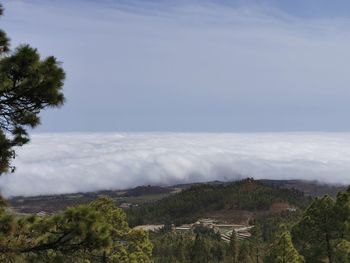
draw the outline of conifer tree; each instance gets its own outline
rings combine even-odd
[[[146,263],[151,262],[151,256],[152,246],[148,238],[148,234],[143,231],[130,229],[127,223],[125,213],[120,209],[116,207],[111,199],[105,197],[96,200],[90,204],[74,207],[66,209],[63,213],[52,216],[30,216],[18,218],[2,209],[0,215],[0,262],[73,262],[77,263],[86,262],[96,263],[101,262],[121,263],[138,262]]]
[[[89,206],[94,211],[101,213],[104,217],[104,219],[110,228],[111,247],[109,249],[98,252],[96,256],[100,256],[102,258],[108,259],[108,262],[118,262],[123,263],[135,261],[144,263],[151,262],[152,245],[148,238],[148,234],[144,231],[129,228],[127,221],[126,214],[120,209],[115,206],[113,199],[106,197],[101,197],[89,204]]]
[[[350,263],[350,242],[347,240],[342,239],[342,240],[335,241],[334,248],[334,263]]]
[[[254,262],[259,263],[260,261],[261,256],[262,252],[262,246],[261,248],[262,242],[262,235],[260,227],[257,225],[255,225],[251,230],[251,238],[250,243],[252,247],[252,252],[255,258]]]
[[[350,240],[350,185],[345,192],[338,192],[334,208],[334,215],[336,216],[334,219],[334,223],[337,230],[339,232],[338,235],[339,238],[344,239]]]
[[[234,229],[233,228],[232,233],[230,239],[228,250],[228,254],[230,259],[230,262],[235,263],[237,262],[238,250],[238,244],[237,235]]]
[[[247,241],[242,241],[242,243],[240,245],[238,254],[237,258],[237,262],[240,263],[248,263],[249,257],[249,249]]]
[[[64,101],[64,97],[62,92],[63,82],[65,78],[65,74],[56,58],[52,56],[45,58],[41,58],[37,50],[26,44],[20,46],[11,51],[9,39],[4,31],[0,29],[0,174],[14,169],[11,165],[11,161],[15,156],[15,147],[21,146],[29,141],[28,128],[33,128],[40,124],[40,112],[48,108],[58,107],[62,105]],[[0,3],[0,17],[3,13],[3,8]]]
[[[290,234],[288,231],[284,231],[278,236],[277,237],[271,246],[267,256],[265,258],[264,262],[269,263],[301,263],[305,262],[304,259],[298,252],[293,245]]]
[[[296,245],[300,252],[305,258],[307,262],[317,262],[316,260],[322,261],[326,257],[329,263],[333,263],[333,255],[332,240],[340,239],[339,222],[339,217],[335,213],[335,202],[330,196],[324,196],[324,197],[316,199],[307,209],[304,213],[302,219],[292,228],[293,241],[295,241]]]
[[[208,245],[204,239],[199,235],[201,234],[197,234],[192,248],[191,255],[191,262],[194,263],[198,263],[209,262],[210,260],[210,253]]]

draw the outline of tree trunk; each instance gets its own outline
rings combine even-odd
[[[102,263],[107,263],[107,259],[106,252],[103,252],[102,259]]]
[[[326,238],[327,252],[328,259],[329,263],[333,263],[332,258],[332,253],[331,249],[329,236],[327,232],[326,234]]]

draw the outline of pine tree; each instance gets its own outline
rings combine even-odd
[[[288,231],[284,231],[278,236],[271,246],[267,256],[265,257],[264,262],[269,263],[301,263],[305,262],[304,259],[298,252],[293,245],[290,234]]]
[[[110,228],[110,232],[109,236],[111,239],[111,245],[110,249],[106,249],[101,252],[96,253],[109,262],[117,262],[124,263],[133,261],[146,263],[147,262],[151,262],[152,245],[148,238],[148,233],[141,230],[130,229],[128,225],[126,215],[123,210],[117,208],[113,199],[106,196],[103,196],[92,202],[88,205],[94,211],[96,211],[102,215],[107,224]]]
[[[344,192],[338,192],[337,197],[334,208],[334,215],[337,215],[334,219],[334,223],[339,233],[338,237],[342,239],[345,239],[350,240],[350,226],[349,222],[350,216],[350,187],[348,187],[348,189]]]
[[[247,241],[242,241],[241,246],[240,244],[237,260],[237,262],[242,263],[247,263],[249,259],[249,247]]]
[[[334,247],[334,263],[350,263],[350,242],[347,240],[342,239],[335,242]]]
[[[255,258],[254,262],[259,263],[260,261],[262,250],[262,235],[260,227],[257,225],[256,225],[252,228],[251,233],[251,239],[250,243],[252,247],[253,253]]]
[[[230,239],[228,250],[227,254],[228,254],[232,263],[236,263],[237,262],[238,250],[238,244],[237,235],[234,229],[233,228],[232,233]]]
[[[333,263],[333,255],[332,240],[335,240],[339,238],[342,231],[339,228],[339,217],[335,213],[335,202],[330,196],[325,196],[315,200],[307,209],[304,213],[302,218],[292,229],[293,240],[296,244],[301,253],[305,257],[306,261],[318,260],[322,262],[326,257],[329,263]]]
[[[208,245],[205,240],[205,239],[200,236],[200,234],[197,234],[192,248],[191,255],[191,262],[194,263],[198,263],[209,262],[210,260],[210,253]]]
[[[109,198],[104,197],[98,199],[90,204],[82,205],[66,209],[63,213],[52,216],[30,216],[18,218],[4,210],[0,211],[0,262],[74,262],[79,263],[98,259],[98,262],[116,262],[120,263],[139,262],[147,263],[151,261],[152,246],[148,238],[148,234],[143,231],[130,229],[128,226],[125,213],[120,209],[115,206],[113,200]]]
[[[11,52],[9,40],[5,32],[0,29],[0,174],[14,169],[11,165],[11,161],[15,156],[15,146],[21,146],[30,140],[26,129],[36,127],[40,122],[40,112],[48,108],[57,107],[61,106],[65,100],[62,91],[63,82],[65,78],[65,74],[56,58],[52,56],[42,59],[36,49],[26,45],[21,45]],[[3,13],[3,8],[0,4],[0,17]]]

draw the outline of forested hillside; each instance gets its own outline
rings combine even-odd
[[[350,189],[338,193],[337,198],[326,196],[315,198],[305,195],[299,190],[281,188],[250,179],[232,183],[198,184],[150,203],[146,202],[123,211],[116,207],[117,202],[110,198],[101,198],[88,204],[73,207],[51,216],[42,216],[34,215],[19,217],[3,206],[0,210],[1,229],[0,250],[0,263],[10,259],[19,262],[65,262],[132,262],[134,258],[143,262],[170,263],[175,262],[182,263],[203,262],[216,263],[220,262],[251,263],[301,263],[305,262],[320,263],[350,263]],[[181,231],[184,225],[176,229],[171,225],[192,222],[209,213],[213,215],[225,211],[241,213],[245,211],[252,212],[247,228],[250,234],[245,237],[240,236],[236,230],[232,231],[227,242],[223,237],[219,225],[193,223],[187,230]],[[128,228],[126,212],[129,216],[128,220],[134,225],[138,222],[154,224],[158,223],[165,224],[159,230],[149,232],[149,239],[146,231]]]
[[[246,179],[246,180],[234,182],[229,184],[206,184],[196,185],[184,190],[179,193],[171,195],[154,203],[145,204],[139,207],[135,207],[127,211],[130,225],[137,225],[149,223],[170,223],[179,224],[192,222],[212,211],[234,210],[245,211],[268,211],[275,204],[283,204],[286,206],[304,208],[312,201],[311,197],[305,196],[303,192],[293,189],[284,189],[268,185],[252,179]]]
[[[216,197],[221,198],[218,189],[227,194],[228,189],[235,189],[234,193],[246,191],[244,197],[251,201],[243,202],[235,202],[231,209],[238,207],[238,203],[248,209],[265,209],[276,201],[287,201],[292,204],[300,204],[299,209],[295,211],[287,210],[278,212],[266,211],[262,213],[257,213],[255,218],[251,220],[251,237],[240,240],[234,230],[229,243],[223,241],[215,230],[210,228],[196,227],[191,232],[174,232],[166,228],[162,231],[151,235],[151,239],[154,245],[153,256],[155,262],[201,262],[270,263],[302,263],[306,262],[317,263],[350,263],[350,188],[343,192],[339,192],[335,199],[327,195],[311,200],[304,197],[297,191],[285,189],[278,189],[267,187],[251,180],[245,180],[231,185],[216,187],[204,185],[190,189],[176,196],[169,197],[164,203],[158,202],[164,214],[154,212],[161,220],[175,211],[165,207],[172,200],[185,200],[189,202],[199,201],[201,209],[217,209],[210,204],[213,199],[204,196],[211,196],[211,193],[217,193]],[[186,220],[201,212],[197,210],[192,213],[188,212],[179,220]],[[137,210],[152,215],[151,205]],[[259,201],[251,200],[266,200],[261,207]],[[209,201],[206,206],[204,200]]]

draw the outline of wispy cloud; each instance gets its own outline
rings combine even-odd
[[[45,55],[54,54],[62,61],[68,77],[65,90],[68,99],[66,106],[58,111],[43,114],[43,130],[50,131],[238,131],[349,130],[350,124],[347,120],[350,111],[349,92],[350,75],[348,71],[350,64],[350,19],[338,17],[304,18],[293,16],[270,6],[245,4],[227,5],[225,1],[24,1],[5,1],[6,15],[1,21],[14,43],[29,42]]]
[[[122,189],[147,184],[169,184],[216,180],[233,180],[246,177],[277,179],[297,179],[318,180],[322,182],[350,184],[350,133],[276,133],[254,134],[214,134],[194,133],[190,134],[172,133],[74,133],[70,134],[34,134],[32,143],[19,150],[16,162],[18,169],[14,174],[0,176],[0,190],[5,196],[22,195],[54,194],[111,189]]]

